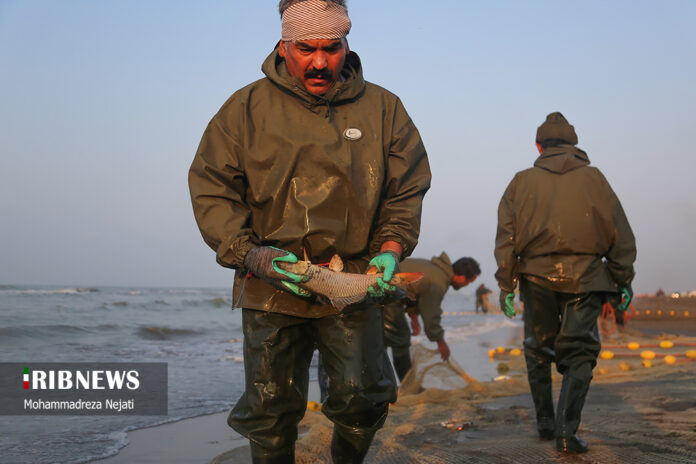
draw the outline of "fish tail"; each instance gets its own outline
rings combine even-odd
[[[417,281],[423,277],[423,273],[409,272],[401,272],[396,274],[395,274],[390,282],[393,285],[404,286]]]

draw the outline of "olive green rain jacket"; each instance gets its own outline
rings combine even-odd
[[[359,57],[352,52],[347,56],[342,78],[322,98],[310,94],[299,80],[290,76],[276,46],[261,68],[266,76],[233,94],[209,123],[190,169],[189,182],[195,218],[205,241],[217,254],[217,263],[237,270],[234,288],[235,306],[310,317],[320,317],[334,312],[329,306],[279,290],[255,277],[246,278],[243,261],[248,250],[257,245],[271,245],[291,252],[303,260],[303,249],[313,263],[326,263],[335,253],[343,257],[347,272],[364,272],[370,257],[377,254],[383,242],[390,240],[400,243],[407,257],[416,245],[419,232],[422,200],[431,178],[426,152],[418,132],[397,96],[378,86],[364,81]]]
[[[599,169],[589,166],[590,162],[585,152],[571,145],[563,145],[549,148],[535,161],[534,167],[517,173],[505,191],[499,206],[495,255],[498,265],[496,277],[503,292],[514,290],[520,275],[546,288],[559,292],[578,293],[593,291],[617,291],[617,286],[628,286],[634,277],[633,263],[636,257],[635,239],[619,200]]]
[[[451,261],[444,251],[439,257],[434,257],[430,260],[411,258],[404,260],[400,266],[400,272],[412,272],[423,273],[423,277],[410,286],[417,300],[407,302],[408,307],[416,308],[423,321],[424,331],[429,340],[435,342],[444,339],[444,330],[441,325],[441,318],[442,314],[441,303],[452,281],[454,273]]]

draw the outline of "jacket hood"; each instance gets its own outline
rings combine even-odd
[[[432,257],[431,262],[443,271],[447,276],[449,281],[451,281],[454,275],[454,273],[451,261],[447,254],[443,251],[439,257]]]
[[[363,94],[366,84],[362,74],[362,68],[360,59],[356,53],[351,51],[346,57],[344,67],[341,73],[342,81],[335,83],[322,97],[309,93],[299,79],[290,75],[285,64],[285,60],[278,54],[278,44],[263,63],[262,70],[268,79],[283,90],[301,99],[308,108],[313,109],[318,106],[325,105],[329,107],[352,101],[358,98]]]
[[[534,164],[535,167],[539,167],[551,172],[561,174],[590,164],[589,158],[583,150],[571,145],[560,145],[547,148],[537,159]]]

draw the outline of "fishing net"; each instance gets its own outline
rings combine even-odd
[[[479,390],[485,389],[477,380],[470,376],[452,356],[446,362],[442,360],[438,350],[431,350],[420,344],[413,344],[410,349],[412,364],[411,368],[401,383],[399,390],[399,395],[417,394],[425,389],[432,388],[447,390],[464,388],[470,385]]]

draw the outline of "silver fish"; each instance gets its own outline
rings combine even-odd
[[[324,297],[339,312],[349,305],[361,301],[366,298],[369,287],[377,288],[377,278],[384,274],[378,273],[357,274],[343,272],[343,262],[338,255],[334,255],[327,267],[316,265],[308,261],[301,260],[296,263],[290,263],[278,262],[277,265],[282,269],[304,277],[302,282],[296,285],[316,295]],[[422,273],[396,273],[388,283],[409,293],[408,285],[422,278]]]

